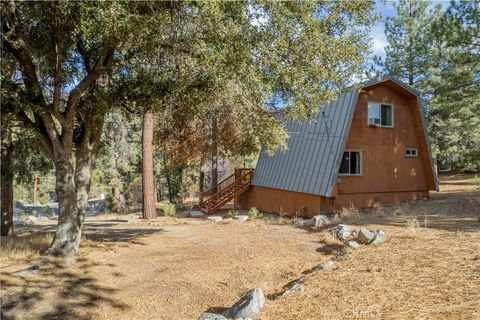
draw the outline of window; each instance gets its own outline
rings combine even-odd
[[[405,151],[405,156],[408,157],[417,157],[417,153],[418,153],[416,148],[406,148]]]
[[[368,124],[371,125],[390,127],[393,127],[393,105],[374,103],[368,103]]]
[[[360,175],[361,173],[361,153],[357,151],[345,151],[342,160],[339,173],[345,175]]]

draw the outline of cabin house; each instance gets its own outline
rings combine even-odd
[[[304,121],[286,121],[288,135],[288,150],[269,155],[262,151],[254,171],[237,171],[232,177],[232,183],[225,181],[208,200],[204,211],[208,212],[234,197],[236,205],[245,208],[255,207],[263,211],[288,215],[311,216],[320,212],[330,212],[346,207],[364,208],[404,201],[429,198],[429,190],[438,190],[438,182],[427,137],[425,120],[418,91],[393,78],[389,77],[365,83],[360,89],[341,94],[338,99],[321,108],[312,119]]]

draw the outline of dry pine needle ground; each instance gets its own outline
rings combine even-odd
[[[242,223],[231,220],[213,225],[205,220],[184,218],[172,219],[160,218],[152,224],[138,220],[128,224],[129,218],[112,216],[88,220],[79,257],[73,267],[64,261],[38,259],[38,254],[52,236],[45,233],[54,229],[54,224],[39,224],[18,231],[21,242],[2,242],[1,263],[2,319],[195,319],[205,310],[220,311],[235,302],[240,296],[253,287],[260,287],[269,298],[258,319],[480,319],[480,233],[477,218],[467,203],[469,198],[479,197],[480,193],[467,177],[451,176],[442,184],[442,193],[433,195],[431,200],[373,210],[368,213],[351,214],[347,210],[336,217],[339,221],[386,231],[387,243],[373,246],[364,246],[351,252],[354,258],[338,263],[331,270],[308,273],[311,268],[345,250],[340,243],[323,232],[298,229],[282,220],[267,219]],[[305,291],[283,297],[278,295],[291,283],[299,279],[304,279]],[[20,273],[33,263],[38,266],[38,271],[27,275]]]

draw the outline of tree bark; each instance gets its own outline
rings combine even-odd
[[[77,206],[77,202],[75,180],[75,171],[72,160],[68,158],[60,161],[55,161],[56,177],[56,191],[58,199],[59,211],[58,224],[55,236],[52,243],[46,253],[47,255],[62,256],[71,256],[76,254],[80,243],[83,220],[79,214],[79,209]]]
[[[13,145],[11,133],[8,129],[2,129],[1,134],[1,227],[0,236],[6,236],[14,233],[13,226],[13,170],[12,163]]]
[[[58,225],[54,239],[46,254],[57,256],[71,256],[77,253],[80,243],[85,215],[88,205],[88,197],[90,189],[91,177],[95,155],[100,141],[103,124],[103,117],[93,118],[88,117],[84,128],[84,135],[82,141],[76,146],[75,155],[62,149],[55,148],[53,154],[53,158],[56,171],[56,190],[58,198],[59,212]]]
[[[151,219],[156,218],[156,211],[155,207],[156,201],[156,197],[154,180],[153,161],[153,112],[150,110],[145,110],[143,118],[142,152],[142,174],[143,208],[143,219]]]
[[[167,183],[168,197],[169,201],[172,202],[173,200],[173,194],[171,178],[169,169],[167,164],[167,160],[165,152],[163,154],[163,159],[165,174]]]
[[[122,214],[126,211],[124,198],[123,197],[118,186],[113,186],[112,189],[112,200],[113,208],[112,208],[114,212]]]
[[[217,121],[215,115],[214,115],[212,119],[212,145],[211,166],[211,179],[212,187],[215,187],[214,192],[216,192],[216,186],[218,183],[218,128]]]

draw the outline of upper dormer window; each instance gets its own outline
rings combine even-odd
[[[371,125],[389,127],[393,127],[393,106],[388,104],[384,104],[369,102],[368,105],[368,124]]]

